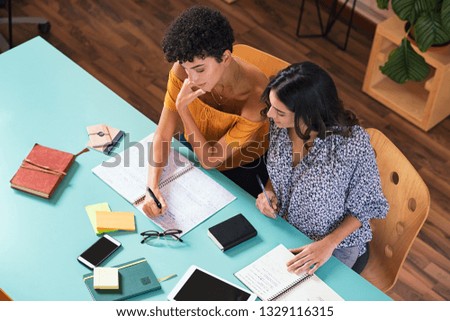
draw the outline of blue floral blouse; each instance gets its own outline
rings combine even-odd
[[[310,150],[296,166],[292,167],[292,145],[287,129],[277,127],[271,119],[270,132],[270,144],[267,157],[267,168],[276,195],[279,201],[279,214],[314,241],[320,240],[337,228],[347,215],[354,215],[363,225],[347,237],[336,248],[359,246],[359,256],[366,252],[365,243],[372,239],[372,234],[369,222],[370,218],[385,218],[389,208],[387,201],[383,195],[377,166],[373,149],[368,135],[362,127],[356,125],[351,128],[351,134],[348,138],[334,133],[324,139],[316,138]]]

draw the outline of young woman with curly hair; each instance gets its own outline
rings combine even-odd
[[[262,192],[257,198],[256,205],[263,214],[271,218],[281,216],[311,239],[313,243],[291,250],[296,256],[287,263],[289,270],[296,273],[308,272],[313,273],[333,255],[357,272],[361,272],[367,262],[368,256],[368,242],[373,238],[369,222],[371,218],[385,218],[388,210],[388,204],[382,192],[379,174],[372,146],[368,135],[360,125],[355,115],[344,108],[332,79],[324,69],[311,62],[304,62],[291,65],[278,73],[269,83],[262,96],[269,109],[267,115],[270,119],[270,143],[267,155],[267,166],[270,179],[266,186],[268,199]]]
[[[216,168],[254,196],[258,195],[258,186],[255,178],[257,173],[261,176],[263,180],[267,180],[267,172],[263,157],[268,146],[267,136],[269,124],[264,114],[265,105],[260,101],[260,97],[268,81],[265,75],[256,67],[232,55],[234,38],[233,31],[228,21],[220,12],[204,6],[195,6],[183,12],[169,27],[162,42],[162,48],[167,60],[174,63],[169,75],[163,110],[154,137],[152,148],[152,161],[149,166],[147,183],[161,204],[161,209],[157,206],[151,197],[147,194],[143,209],[148,216],[153,217],[161,214],[166,210],[167,205],[158,187],[163,168],[167,161],[171,138],[178,132],[182,133],[181,140],[185,140],[195,153],[202,167],[209,169]]]

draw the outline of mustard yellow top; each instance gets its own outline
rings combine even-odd
[[[188,107],[196,124],[200,131],[207,141],[219,141],[224,135],[227,145],[240,148],[227,161],[217,169],[222,170],[229,169],[250,163],[262,156],[266,151],[268,147],[268,136],[269,124],[268,120],[257,122],[251,121],[239,115],[223,112],[216,109],[197,98]],[[183,82],[170,71],[164,102],[164,108],[168,108],[170,111],[177,112],[175,101],[182,86]],[[188,137],[185,138],[192,144]]]

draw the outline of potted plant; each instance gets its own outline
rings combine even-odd
[[[393,80],[398,83],[403,83],[409,80],[418,81],[422,81],[428,76],[429,68],[423,57],[418,54],[411,45],[410,38],[412,37],[420,51],[425,52],[432,46],[444,44],[450,42],[450,0],[377,0],[377,6],[381,9],[387,9],[390,1],[393,10],[400,19],[406,21],[405,36],[402,40],[401,45],[390,53],[387,61],[384,65],[380,67],[381,72]]]

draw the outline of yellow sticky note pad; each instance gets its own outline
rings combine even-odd
[[[99,211],[107,212],[111,212],[110,208],[108,203],[104,202],[103,203],[99,203],[86,206],[85,205],[85,209],[88,215],[90,221],[95,233],[98,234],[115,231],[117,229],[104,230],[100,231],[97,229],[96,216],[96,212]]]
[[[119,289],[119,275],[118,268],[96,267],[93,272],[94,279],[93,284],[94,289],[105,289],[103,290],[112,289]]]
[[[118,212],[96,211],[96,227],[98,231],[102,231],[106,229],[110,229],[131,231],[135,231],[135,220],[134,213],[130,212]]]

